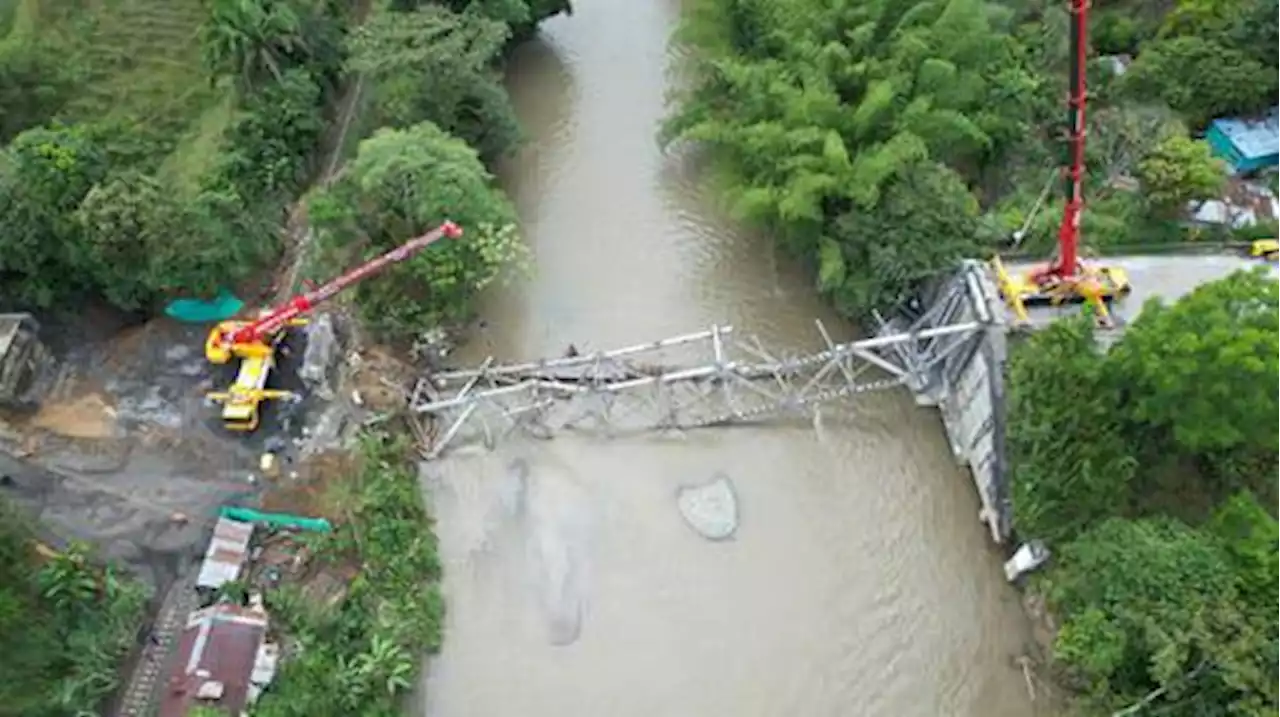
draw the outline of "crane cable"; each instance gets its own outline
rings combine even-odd
[[[1027,216],[1020,229],[1014,232],[1012,236],[1012,243],[1015,248],[1019,246],[1025,237],[1028,229],[1041,209],[1049,194],[1055,179],[1060,172],[1057,168],[1051,171],[1051,172],[1040,195],[1033,207],[1031,212]]]

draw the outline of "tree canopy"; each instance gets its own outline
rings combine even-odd
[[[1176,213],[1189,202],[1213,199],[1221,196],[1226,184],[1226,168],[1224,162],[1212,156],[1207,142],[1194,140],[1184,134],[1176,133],[1169,135],[1150,148],[1137,165],[1137,174],[1148,200],[1156,210],[1165,213]]]
[[[1276,341],[1280,294],[1275,279],[1260,269],[1203,285],[1172,305],[1150,301],[1111,356],[1113,369],[1126,379],[1125,409],[1131,420],[1152,429],[1168,431],[1176,444],[1193,453],[1275,450],[1280,345]]]
[[[851,315],[903,299],[940,270],[975,252],[977,202],[966,186],[1031,133],[1042,84],[1007,29],[1009,16],[982,0],[923,2],[907,7],[889,2],[781,2],[777,0],[698,0],[682,30],[683,42],[696,49],[690,90],[665,127],[664,138],[702,143],[718,164],[728,200],[739,215],[768,225],[790,247],[819,264],[820,285]]]
[[[389,270],[379,281],[359,285],[356,295],[362,314],[372,329],[393,337],[412,338],[416,332],[469,317],[473,295],[496,278],[505,264],[523,255],[523,246],[514,231],[515,210],[496,187],[475,150],[428,121],[403,130],[382,129],[363,143],[340,179],[314,199],[312,214],[328,253],[326,263],[334,269],[353,262],[362,253],[385,252],[449,219],[463,226],[465,234],[461,240],[443,240],[417,256]]]
[[[1008,447],[1013,475],[1012,496],[1019,533],[1055,541],[1070,538],[1101,518],[1129,505],[1131,484],[1137,465],[1120,420],[1120,399],[1109,373],[1108,361],[1095,349],[1092,323],[1087,320],[1057,322],[1018,348],[1009,366],[1007,410],[1010,417]],[[1077,400],[1064,400],[1063,396],[1078,396]]]
[[[1126,89],[1138,96],[1162,101],[1185,112],[1193,124],[1202,125],[1217,116],[1233,114],[1242,110],[1251,113],[1265,109],[1259,104],[1264,100],[1268,85],[1274,99],[1275,78],[1268,83],[1260,83],[1269,73],[1263,65],[1252,60],[1243,51],[1227,48],[1199,36],[1182,36],[1160,41],[1145,49],[1126,76],[1124,84]]]
[[[0,496],[0,650],[4,654],[0,694],[0,715],[7,717],[63,717],[80,714],[96,714],[118,683],[117,663],[131,648],[142,618],[146,597],[141,587],[109,569],[93,565],[85,548],[76,545],[48,560],[42,560],[34,548],[35,535],[21,512]]]
[[[1023,536],[1051,539],[1059,558],[1038,584],[1062,622],[1053,651],[1067,678],[1095,708],[1110,711],[1141,703],[1168,715],[1268,714],[1277,707],[1275,679],[1280,652],[1276,637],[1277,524],[1274,507],[1280,439],[1276,435],[1279,315],[1276,278],[1260,272],[1242,272],[1200,287],[1173,304],[1149,303],[1116,345],[1104,354],[1095,344],[1087,319],[1059,322],[1017,347],[1009,366],[1009,442],[1016,530]]]
[[[1170,519],[1112,519],[1102,522],[1062,548],[1059,565],[1048,580],[1048,597],[1065,618],[1055,643],[1054,650],[1093,701],[1112,710],[1160,689],[1160,707],[1168,714],[1260,714],[1276,705],[1274,633],[1264,633],[1265,625],[1239,595],[1240,580],[1221,544],[1211,535]]]
[[[445,7],[429,5],[407,13],[378,13],[351,35],[349,65],[352,71],[361,73],[374,87],[375,111],[383,126],[402,127],[428,120],[467,141],[488,161],[513,150],[520,136],[512,106],[493,63],[511,36],[510,26],[479,14],[454,12]]]

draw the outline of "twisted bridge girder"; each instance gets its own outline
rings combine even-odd
[[[740,337],[731,326],[714,326],[705,331],[612,350],[516,364],[498,364],[490,358],[477,368],[440,372],[418,380],[409,404],[412,413],[433,416],[437,430],[427,455],[436,457],[451,445],[480,437],[488,445],[516,429],[544,438],[566,428],[612,435],[637,431],[708,427],[814,411],[823,404],[856,395],[906,385],[926,404],[943,400],[951,366],[971,359],[993,321],[988,297],[964,270],[942,285],[923,314],[911,322],[883,322],[875,337],[837,344],[821,323],[815,321],[822,347],[805,354],[772,353],[754,336]]]

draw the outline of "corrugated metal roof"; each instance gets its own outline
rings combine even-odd
[[[177,652],[170,667],[168,683],[161,699],[158,717],[184,717],[194,705],[204,703],[238,715],[247,706],[256,692],[251,690],[252,675],[260,670],[257,665],[267,631],[268,618],[265,612],[257,609],[224,603],[192,612],[178,641]]]
[[[214,526],[214,533],[206,551],[197,580],[197,586],[215,589],[238,578],[241,570],[248,558],[249,544],[253,529],[252,524],[220,517]]]
[[[1236,228],[1252,226],[1280,219],[1280,201],[1269,187],[1259,182],[1244,180],[1234,180],[1228,183],[1226,192],[1222,198],[1188,204],[1189,218],[1193,223],[1227,225]]]
[[[1273,155],[1280,153],[1280,108],[1259,119],[1225,118],[1214,120],[1213,124],[1224,136],[1228,138],[1245,159],[1251,159]]]

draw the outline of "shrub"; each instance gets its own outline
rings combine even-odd
[[[267,600],[274,614],[282,617],[291,633],[303,643],[304,651],[296,659],[286,662],[280,675],[253,710],[255,717],[387,716],[397,714],[398,701],[414,682],[423,653],[437,651],[441,643],[444,605],[438,585],[441,572],[437,543],[406,444],[385,436],[368,434],[361,439],[361,467],[354,477],[357,500],[350,517],[319,549],[320,560],[358,561],[362,568],[345,601],[336,613],[324,613],[301,601],[295,592],[270,593]]]

